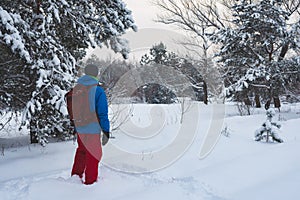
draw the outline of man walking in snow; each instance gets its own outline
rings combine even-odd
[[[98,165],[102,157],[101,135],[101,131],[103,132],[102,141],[102,145],[104,145],[108,142],[110,126],[108,116],[108,108],[106,95],[103,89],[98,84],[98,67],[94,65],[90,64],[85,67],[85,75],[84,75],[78,79],[77,84],[67,95],[67,101],[69,114],[72,121],[74,123],[77,134],[77,138],[78,146],[76,152],[71,175],[77,175],[81,178],[85,177],[84,184],[92,184],[97,181],[98,173]]]

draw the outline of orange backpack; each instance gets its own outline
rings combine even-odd
[[[90,109],[89,92],[91,88],[97,85],[98,84],[86,86],[81,84],[78,84],[68,92],[65,96],[66,98],[67,108],[71,122],[72,123],[76,126],[84,126],[90,123],[95,122],[99,122],[96,112],[96,110],[92,111]]]

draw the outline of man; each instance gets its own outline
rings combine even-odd
[[[103,132],[102,141],[102,145],[104,145],[108,142],[110,126],[108,116],[108,108],[106,95],[103,89],[98,84],[98,67],[94,65],[90,64],[85,67],[85,75],[84,75],[78,79],[77,84],[72,90],[72,114],[71,119],[74,123],[77,134],[77,138],[78,146],[76,152],[71,175],[77,175],[81,178],[85,177],[84,184],[92,184],[97,181],[98,173],[98,165],[102,157],[101,136],[101,131]]]

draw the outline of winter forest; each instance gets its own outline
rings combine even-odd
[[[299,135],[300,121],[300,0],[76,0],[1,0],[0,5],[0,170],[0,198],[4,200],[27,199],[125,199],[263,199],[300,199],[300,193],[297,187],[300,181],[300,139]],[[97,78],[107,97],[111,139],[103,149],[103,157],[99,164],[98,182],[86,186],[70,174],[77,145],[74,127],[67,109],[66,95],[76,84],[78,79],[84,75],[84,67],[90,64],[96,65],[100,73]]]

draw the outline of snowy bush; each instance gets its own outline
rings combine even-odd
[[[279,130],[281,127],[280,123],[272,122],[272,118],[275,116],[275,112],[273,109],[269,109],[266,113],[267,119],[257,131],[256,129],[255,136],[255,141],[261,141],[263,140],[267,142],[272,141],[273,141],[281,143],[284,141],[279,137]]]
[[[231,134],[232,130],[226,125],[225,126],[221,132],[222,135],[229,138]]]

